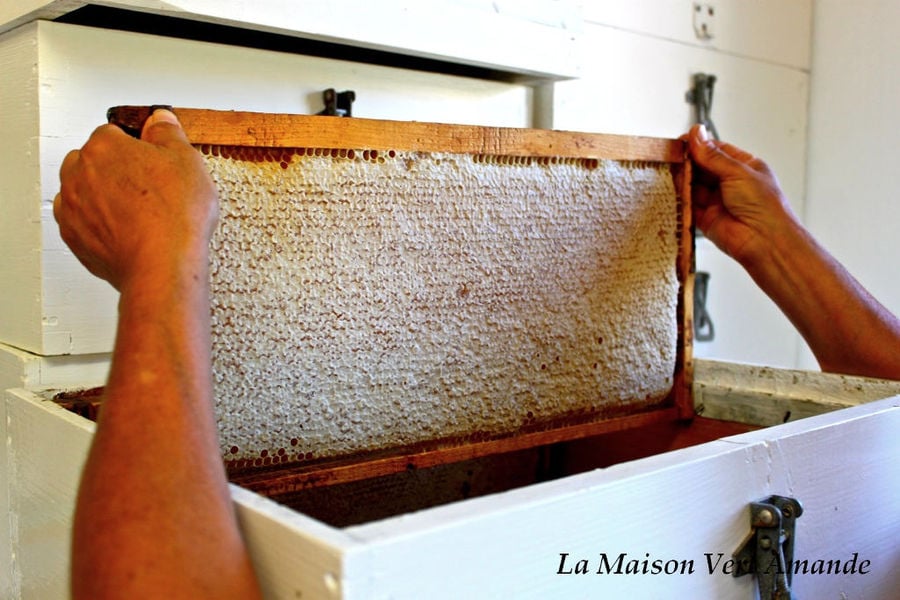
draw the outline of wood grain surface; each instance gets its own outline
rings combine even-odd
[[[366,149],[442,152],[511,156],[582,158],[677,163],[685,162],[685,147],[681,140],[632,136],[532,129],[332,117],[308,115],[223,111],[177,107],[173,108],[193,144],[262,147],[315,147],[345,149]],[[114,107],[111,117],[133,127],[145,119],[149,112],[148,107]]]

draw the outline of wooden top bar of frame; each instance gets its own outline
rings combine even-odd
[[[259,147],[309,147],[439,152],[512,156],[586,158],[674,163],[685,162],[685,145],[681,140],[645,137],[543,130],[349,118],[180,108],[173,108],[192,144]],[[138,131],[150,112],[150,107],[121,106],[110,109],[109,121]]]

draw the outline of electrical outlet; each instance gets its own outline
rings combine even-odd
[[[713,39],[715,31],[715,25],[716,11],[715,6],[711,3],[699,3],[695,2],[692,7],[693,13],[693,27],[697,38],[704,41]]]

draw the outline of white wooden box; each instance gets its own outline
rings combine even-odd
[[[750,529],[748,503],[776,494],[795,497],[805,508],[797,522],[796,555],[798,560],[856,562],[855,574],[800,573],[792,579],[797,598],[889,598],[899,585],[897,539],[900,532],[900,474],[896,467],[895,437],[900,423],[900,395],[861,405],[545,482],[347,527],[331,526],[234,485],[232,491],[242,526],[268,599],[318,598],[575,598],[594,597],[755,599],[755,581],[750,577],[733,578],[727,562]],[[4,574],[8,576],[7,598],[66,598],[70,525],[79,474],[95,425],[48,400],[54,393],[13,389],[3,402],[13,549]],[[784,410],[830,410],[898,392],[900,384],[809,373],[770,370],[698,361],[695,397],[706,413],[734,409],[736,404],[770,405],[761,420],[784,419]],[[640,572],[644,564],[678,565],[678,574],[597,574],[604,553],[612,565],[624,552],[623,571],[631,559]],[[580,560],[588,561],[589,574],[569,574]],[[602,444],[587,447],[583,460],[602,450]],[[694,568],[681,575],[682,562]]]
[[[356,114],[370,117],[520,127],[531,125],[529,86],[371,65],[363,69],[351,62],[42,21],[36,21],[0,34],[0,70],[5,84],[0,88],[0,133],[5,141],[0,150],[0,238],[5,252],[0,253],[0,271],[5,289],[0,301],[0,342],[41,356],[107,353],[111,350],[116,313],[116,297],[111,287],[87,273],[61,241],[52,214],[52,201],[58,190],[58,169],[67,151],[81,146],[94,128],[103,122],[109,106],[155,103],[268,112],[313,113],[323,109],[321,92],[332,87],[357,91]],[[0,380],[3,389],[12,384]]]
[[[524,78],[550,80],[577,76],[582,58],[576,41],[581,28],[580,5],[570,0],[534,0],[527,2],[508,0],[431,0],[421,3],[398,0],[382,0],[376,4],[362,0],[343,0],[334,4],[324,4],[315,0],[262,0],[251,3],[241,0],[178,0],[162,3],[155,0],[104,0],[93,2],[46,0],[19,0],[0,5],[0,32],[37,19],[52,19],[78,12],[93,21],[111,19],[120,21],[113,26],[124,28],[122,23],[134,16],[145,16],[143,28],[148,27],[147,19],[156,16],[279,34],[286,36],[488,68]],[[458,36],[464,36],[467,42],[460,45]]]

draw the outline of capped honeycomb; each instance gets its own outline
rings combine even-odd
[[[223,451],[231,467],[270,465],[352,455],[360,452],[489,439],[634,407],[640,409],[662,402],[672,387],[677,345],[677,200],[668,164],[371,150],[275,149],[205,146],[201,148],[220,193],[220,221],[212,242],[212,331],[216,410]]]

